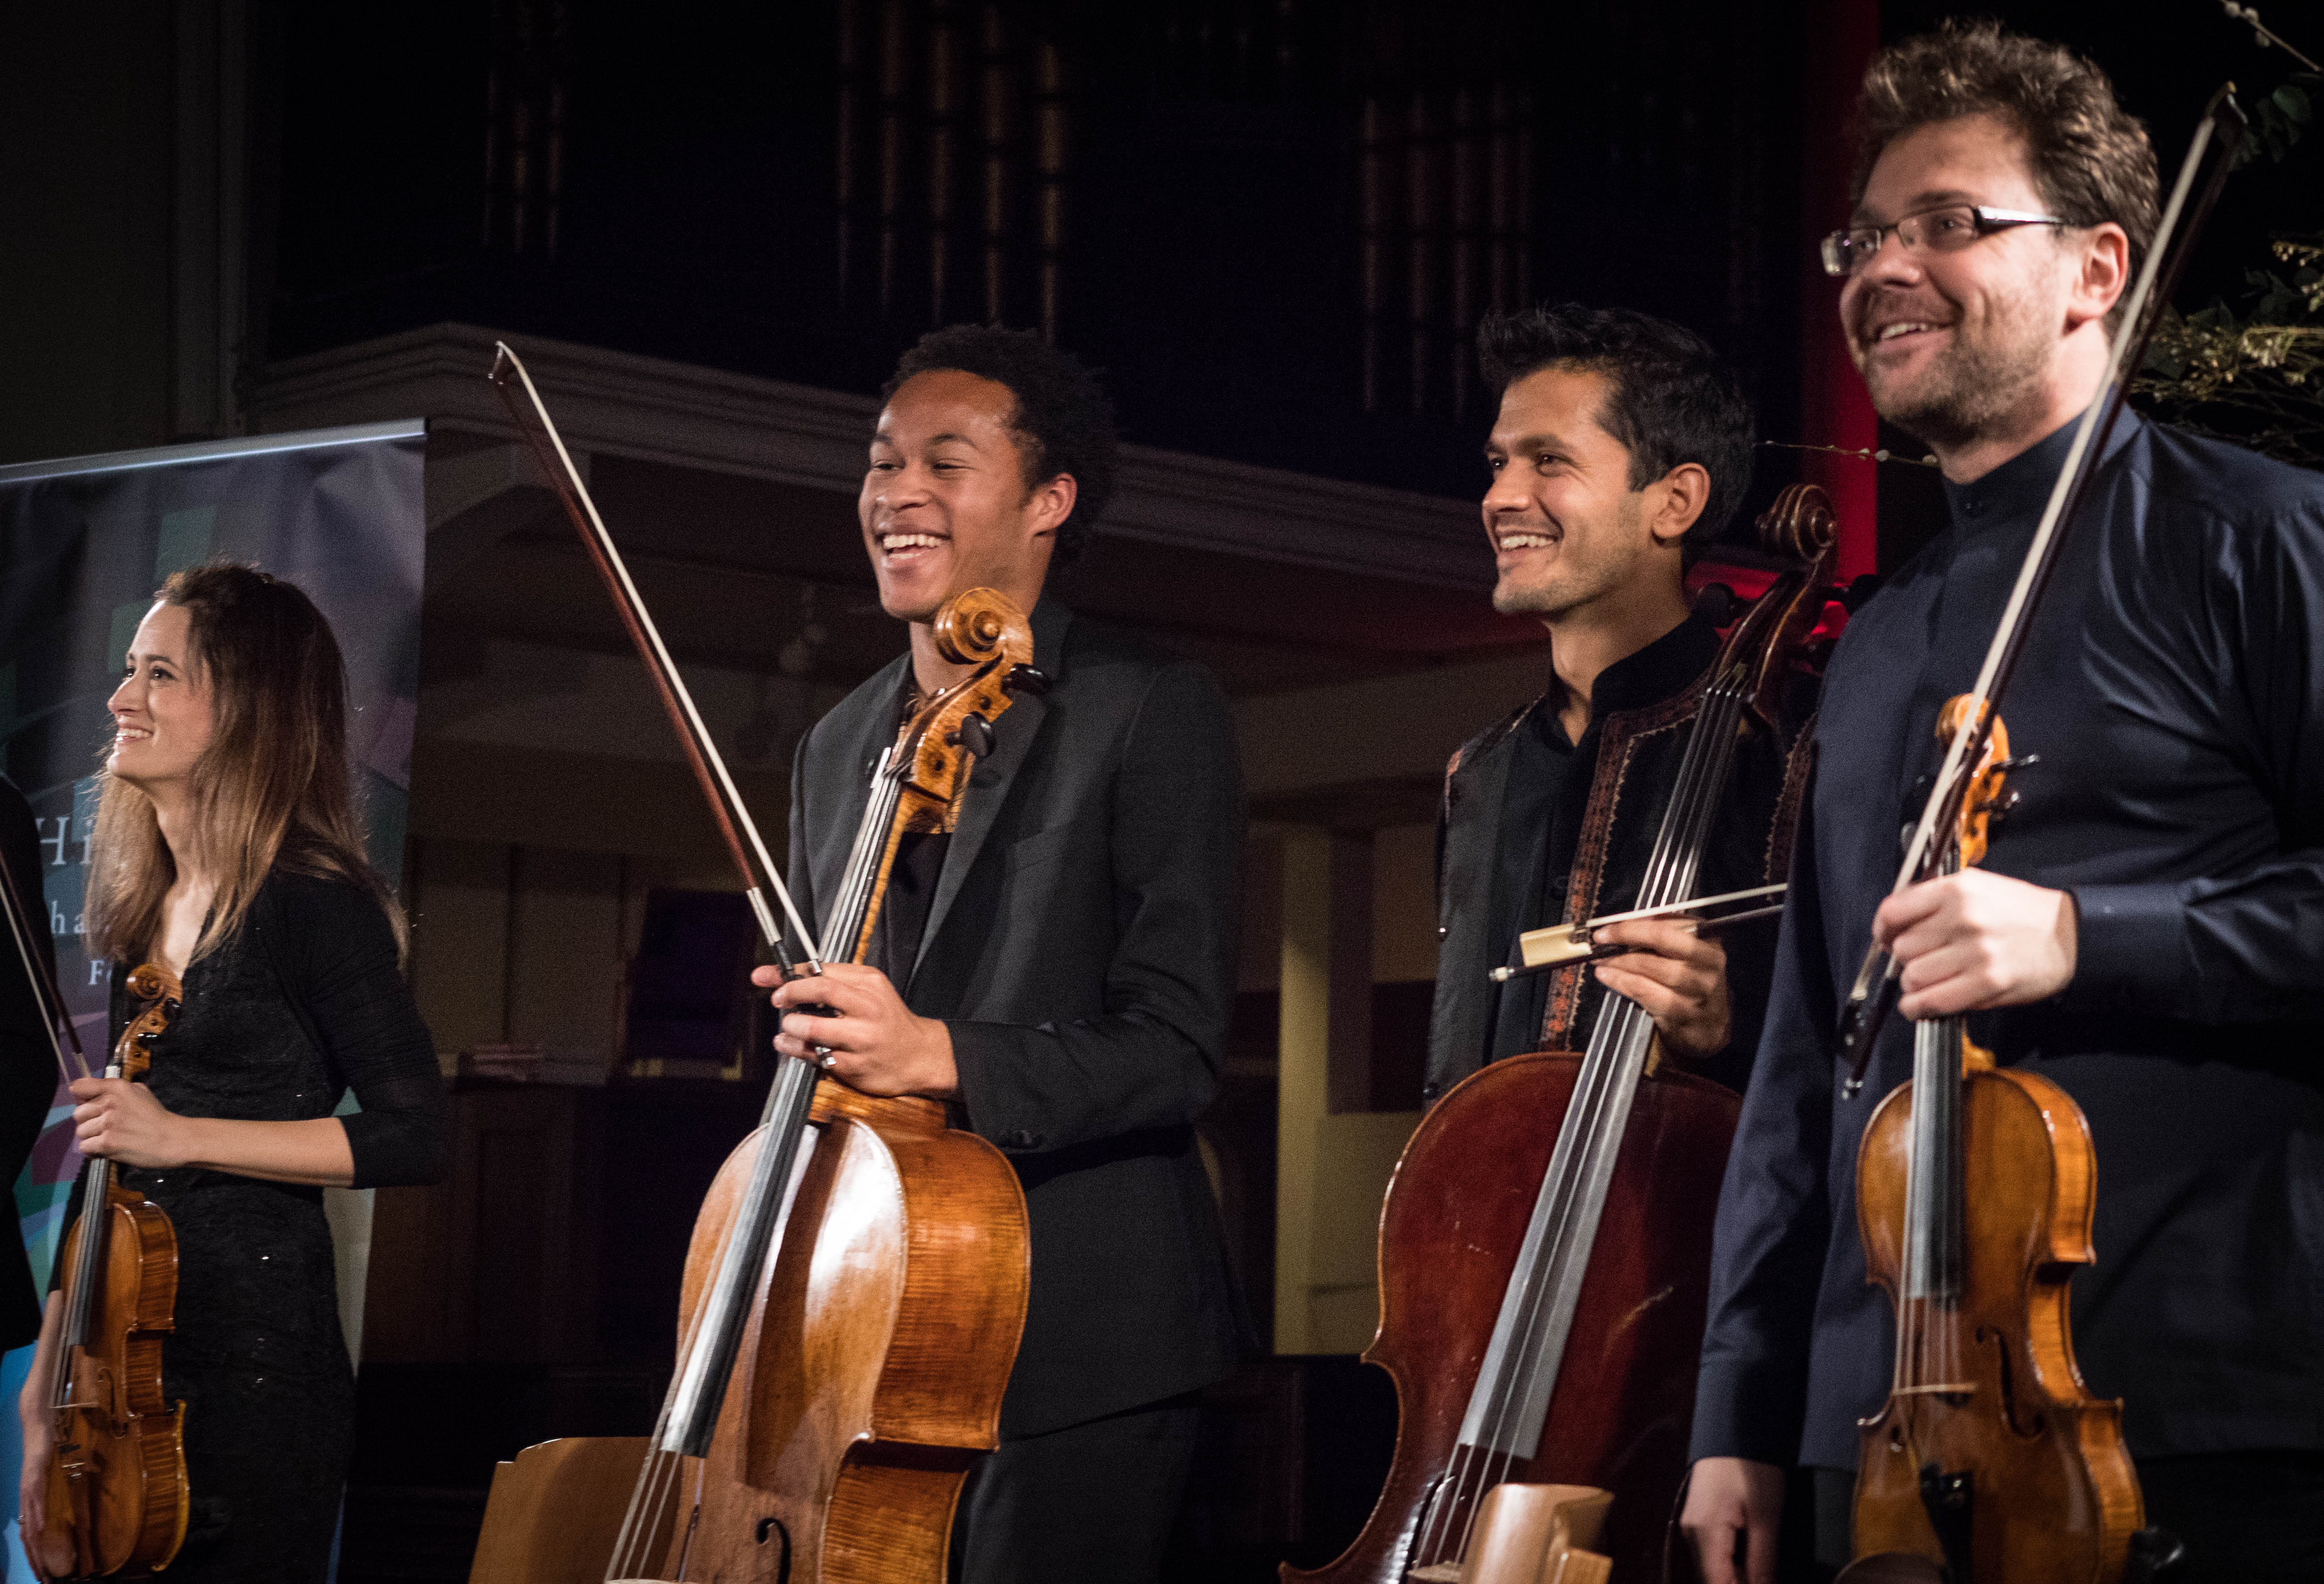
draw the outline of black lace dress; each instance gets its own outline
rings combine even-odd
[[[174,1584],[317,1584],[326,1576],[353,1432],[354,1381],[338,1313],[332,1241],[318,1188],[269,1183],[207,1169],[122,1170],[121,1180],[165,1209],[174,1224],[180,1259],[174,1331],[164,1345],[165,1392],[185,1403],[184,1432],[192,1507],[188,1541],[165,1577]],[[398,970],[391,929],[376,904],[352,887],[276,871],[235,937],[188,970],[181,1011],[154,1045],[147,1082],[161,1104],[179,1114],[259,1121],[328,1118],[351,1087],[364,1110],[345,1119],[358,1187],[431,1182],[443,1171],[447,1107],[431,1044]],[[116,1036],[128,1011],[116,964],[113,1027]]]

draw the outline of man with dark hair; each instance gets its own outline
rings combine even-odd
[[[1458,751],[1448,775],[1439,860],[1440,953],[1425,1094],[1430,1101],[1490,1060],[1550,1046],[1583,1046],[1606,990],[1638,1001],[1654,1018],[1666,1050],[1739,1087],[1756,1033],[1766,947],[1738,937],[1735,949],[1759,957],[1760,972],[1729,976],[1727,948],[1670,919],[1609,926],[1603,938],[1643,948],[1582,969],[1490,981],[1488,970],[1514,962],[1521,932],[1627,907],[1643,874],[1675,758],[1668,732],[1641,743],[1637,729],[1695,683],[1717,655],[1716,630],[1689,611],[1683,567],[1738,507],[1751,476],[1755,427],[1736,375],[1698,336],[1638,312],[1568,305],[1488,318],[1479,333],[1480,365],[1501,401],[1485,456],[1493,475],[1481,511],[1497,558],[1496,610],[1536,616],[1551,636],[1549,690]],[[1729,805],[1733,820],[1706,861],[1702,895],[1759,884],[1788,745],[1759,742],[1741,756]],[[1592,791],[1609,741],[1629,775]],[[1576,857],[1594,812],[1618,827]]]
[[[1194,1392],[1231,1372],[1241,1345],[1222,1236],[1192,1125],[1213,1096],[1235,988],[1243,818],[1237,748],[1225,701],[1206,672],[1078,618],[1042,592],[1049,566],[1076,548],[1115,476],[1111,410],[1088,371],[1032,334],[964,326],[930,334],[904,358],[880,416],[858,509],[883,609],[908,624],[910,649],[823,717],[799,746],[791,801],[791,889],[807,917],[834,897],[868,797],[867,771],[918,701],[964,677],[935,646],[932,621],[951,595],[986,585],[1028,611],[1045,692],[1023,691],[999,719],[947,832],[903,838],[865,964],[830,963],[822,976],[779,988],[782,1053],[808,1056],[867,1094],[933,1096],[1010,1156],[1022,1180],[1031,1227],[1031,1289],[1023,1341],[1001,1410],[1001,1446],[973,1472],[954,1522],[954,1578],[972,1584],[1154,1579],[1194,1452]]]
[[[2071,1283],[2073,1349],[2092,1393],[2119,1398],[2149,1521],[2186,1542],[2182,1584],[2324,1578],[2324,1101],[2317,1067],[2324,1001],[2324,478],[2125,415],[2102,457],[2000,708],[2022,767],[1983,866],[1887,895],[1917,785],[1942,754],[1932,728],[1943,700],[1969,689],[2084,410],[2102,395],[2108,331],[2155,216],[2153,155],[2096,67],[1989,23],[1954,27],[1885,51],[1868,73],[1854,216],[1823,244],[1849,347],[1879,411],[1926,441],[1943,466],[1952,522],[1851,622],[1829,670],[1768,1019],[1720,1205],[1711,1311],[1699,1383],[1692,1481],[1683,1521],[1711,1584],[1771,1581],[1787,1469],[1806,1467],[1818,1564],[1847,1561],[1858,1420],[1879,1412],[1892,1377],[1890,1303],[1867,1284],[1855,1211],[1857,1150],[1876,1101],[1911,1075],[1914,1019],[1968,1015],[1970,1038],[2057,1083],[2087,1116],[2097,1156],[2095,1262]],[[1875,937],[1902,964],[1902,1000],[1874,1050],[1864,1095],[1847,1099],[1831,1048],[1839,999]]]
[[[1521,963],[1520,934],[1636,907],[1720,641],[1710,621],[1692,612],[1682,578],[1687,561],[1739,506],[1754,458],[1752,417],[1733,372],[1692,331],[1637,312],[1568,305],[1488,319],[1479,333],[1480,364],[1500,401],[1485,452],[1492,477],[1480,508],[1498,566],[1494,607],[1536,617],[1551,637],[1545,692],[1461,748],[1448,769],[1438,835],[1439,959],[1425,1094],[1431,1104],[1490,1062],[1540,1049],[1587,1050],[1610,992],[1649,1013],[1663,1052],[1693,1072],[1740,1088],[1757,1029],[1774,935],[1764,926],[1720,941],[1667,916],[1604,926],[1598,939],[1635,947],[1629,953],[1494,982],[1490,970]],[[1683,1432],[1692,1383],[1650,1365],[1624,1374],[1591,1359],[1579,1339],[1564,1368],[1586,1376],[1592,1395],[1643,1409],[1616,1460],[1560,1474],[1617,1489],[1606,1543],[1618,1577],[1653,1576],[1684,1460]],[[1694,892],[1710,896],[1766,883],[1794,730],[1771,733],[1754,719],[1738,745]],[[1680,1329],[1699,1323],[1703,1275],[1699,1268],[1664,1311]],[[1733,1099],[1694,1092],[1703,1116]],[[1695,1219],[1698,1249],[1707,1234],[1708,1202]],[[1509,1185],[1530,1199],[1537,1178]]]

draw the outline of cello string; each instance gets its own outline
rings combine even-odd
[[[1674,825],[1690,823],[1686,805],[1699,781],[1707,735],[1701,728],[1725,713],[1708,698],[1683,757],[1674,811],[1679,818],[1664,820],[1639,891],[1639,904],[1651,907],[1664,901],[1673,866]],[[1528,1384],[1539,1325],[1548,1295],[1545,1270],[1526,1271],[1525,1306],[1517,1336],[1521,1345],[1510,1354],[1517,1366],[1494,1384],[1493,1440],[1505,1436],[1523,1387]],[[1601,1124],[1612,1085],[1611,1064],[1602,1054],[1634,1033],[1630,1021],[1618,1007],[1613,1017],[1603,1022],[1581,1076],[1582,1087],[1569,1108],[1572,1124],[1584,1129],[1576,1138],[1586,1138]],[[1586,1149],[1567,1152],[1566,1169],[1549,1185],[1553,1199],[1553,1232],[1543,1247],[1555,1255],[1570,1233],[1577,1173],[1585,1165]],[[1555,1269],[1554,1258],[1542,1263]]]
[[[1713,796],[1731,756],[1741,705],[1746,701],[1734,686],[1740,674],[1715,684],[1698,715],[1696,732],[1680,778],[1681,789],[1653,859],[1640,895],[1675,898],[1692,884],[1698,854],[1715,810]],[[1549,1285],[1537,1280],[1528,1285],[1524,1348],[1517,1356],[1526,1368],[1496,1405],[1497,1426],[1503,1431],[1531,1371],[1543,1368],[1538,1334],[1545,1319]],[[1586,1091],[1576,1107],[1584,1128],[1602,1136],[1622,1093],[1623,1064],[1602,1063],[1598,1082]],[[1573,1247],[1572,1220],[1579,1212],[1576,1183],[1571,1176],[1556,1184],[1559,1243],[1568,1258],[1583,1257]],[[1614,1047],[1641,1035],[1642,1010],[1625,1001],[1601,1029],[1614,1035]]]
[[[1488,1439],[1498,1445],[1512,1428],[1513,1418],[1543,1364],[1539,1348],[1554,1283],[1544,1278],[1560,1272],[1565,1261],[1587,1255],[1575,1248],[1574,1222],[1582,1212],[1580,1186],[1598,1150],[1619,1146],[1602,1137],[1621,1098],[1625,1063],[1610,1055],[1639,1037],[1639,1008],[1624,999],[1602,1023],[1581,1075],[1582,1089],[1569,1106],[1569,1126],[1580,1126],[1582,1147],[1566,1153],[1565,1168],[1548,1185],[1552,1202],[1550,1234],[1541,1246],[1551,1257],[1522,1275],[1521,1314],[1508,1358],[1515,1363],[1488,1386],[1491,1402]],[[1746,675],[1738,668],[1710,685],[1692,726],[1670,811],[1662,823],[1638,895],[1639,906],[1656,906],[1674,899],[1692,882],[1715,805],[1714,795],[1731,757],[1744,695],[1738,688]],[[1488,1469],[1462,1468],[1456,1487],[1465,1501],[1471,1478],[1490,1478]],[[1462,1544],[1464,1552],[1478,1514],[1471,1507]]]
[[[706,1285],[697,1297],[682,1335],[674,1367],[620,1533],[606,1578],[611,1579],[639,1575],[648,1559],[643,1553],[651,1544],[656,1515],[663,1509],[682,1460],[663,1446],[687,1365],[700,1340],[711,1293]],[[721,1254],[734,1228],[731,1221],[719,1245]],[[812,952],[815,943],[805,943]]]
[[[1663,822],[1639,892],[1640,904],[1651,906],[1674,899],[1695,867],[1683,854],[1700,846],[1713,800],[1710,796],[1729,755],[1718,750],[1730,743],[1742,700],[1727,677],[1708,687],[1683,755],[1671,813]],[[1554,1254],[1545,1269],[1528,1272],[1518,1348],[1511,1352],[1517,1367],[1495,1385],[1494,1440],[1502,1438],[1537,1364],[1538,1332],[1546,1314],[1550,1284],[1540,1278],[1557,1268],[1557,1256],[1576,1257],[1570,1247],[1580,1174],[1587,1168],[1589,1150],[1570,1151],[1566,1170],[1554,1184],[1554,1234],[1543,1246]],[[1618,1100],[1619,1065],[1603,1054],[1637,1037],[1636,1004],[1622,1000],[1600,1027],[1582,1076],[1585,1087],[1572,1107],[1586,1141],[1603,1130],[1609,1110]]]

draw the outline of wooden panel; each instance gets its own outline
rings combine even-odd
[[[412,895],[410,979],[421,1012],[441,1053],[501,1041],[504,1035],[505,951],[508,930],[510,849],[495,843],[431,838],[413,841],[417,882]]]
[[[466,1089],[452,1095],[453,1160],[446,1182],[429,1187],[381,1191],[374,1219],[369,1303],[364,1331],[366,1360],[381,1363],[591,1362],[598,1356],[595,1230],[602,1093],[598,1091],[544,1086]]]
[[[611,1060],[622,986],[621,913],[622,861],[610,855],[528,847],[518,850],[510,950],[508,1026],[511,1038],[555,1049],[582,1051]]]

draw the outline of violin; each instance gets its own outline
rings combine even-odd
[[[1388,1370],[1398,1388],[1399,1433],[1386,1485],[1364,1529],[1340,1559],[1314,1572],[1284,1568],[1284,1579],[1325,1584],[1402,1584],[1406,1578],[1458,1577],[1491,1493],[1511,1481],[1604,1487],[1614,1492],[1604,1549],[1623,1578],[1657,1576],[1667,1516],[1683,1473],[1696,1363],[1708,1302],[1711,1215],[1741,1101],[1722,1084],[1655,1061],[1655,1026],[1637,1003],[1609,996],[1584,1052],[1541,1051],[1492,1063],[1454,1086],[1424,1119],[1401,1156],[1380,1215],[1379,1249],[1380,1330],[1364,1358]],[[1821,490],[1795,484],[1760,520],[1764,545],[1792,562],[1729,634],[1696,698],[1693,719],[1636,907],[1655,912],[1720,899],[1697,898],[1697,879],[1742,737],[1774,727],[1776,696],[1825,602],[1836,523]]]
[[[1029,1279],[1025,1202],[1013,1167],[990,1143],[948,1126],[945,1106],[927,1098],[871,1098],[788,1058],[780,1063],[759,1127],[723,1164],[696,1216],[680,1295],[678,1362],[653,1434],[642,1440],[561,1441],[528,1449],[496,1472],[472,1581],[762,1579],[822,1584],[943,1584],[953,1508],[973,1460],[998,1444],[999,1409],[1022,1331]],[[821,952],[817,950],[521,363],[503,343],[492,374],[609,589],[666,706],[784,976],[816,975],[826,958],[862,960],[904,833],[948,829],[976,759],[992,748],[991,726],[1019,692],[1042,688],[1025,616],[991,590],[972,590],[949,601],[934,625],[940,651],[972,675],[916,707],[878,767]],[[765,898],[771,889],[789,934]]]
[[[2096,1166],[2089,1128],[2078,1105],[2050,1080],[2018,1068],[2000,1068],[1955,1017],[1916,1023],[1914,1077],[1881,1101],[1858,1148],[1857,1210],[1869,1279],[1887,1291],[1895,1310],[1896,1340],[1891,1388],[1882,1413],[1862,1423],[1849,1581],[1915,1576],[1962,1584],[2031,1579],[2108,1584],[2124,1578],[2144,1522],[2142,1496],[2120,1431],[2121,1401],[2090,1397],[2073,1360],[2067,1293],[2074,1267],[2090,1263]],[[1938,872],[1955,872],[1983,859],[2011,761],[2006,726],[1991,721]],[[1976,701],[1963,695],[1948,702],[1937,730],[1949,740]]]
[[[2065,1094],[2035,1074],[2002,1069],[1962,1035],[1958,1018],[1916,1025],[1914,1080],[1884,1100],[1858,1149],[1858,1211],[1870,1277],[1889,1289],[1899,1321],[1894,1385],[1885,1411],[1863,1427],[1850,1584],[1886,1579],[2120,1580],[2150,1577],[2179,1551],[2175,1538],[2141,1526],[2142,1502],[2119,1437],[2119,1406],[2085,1394],[2068,1342],[2067,1282],[2074,1265],[2089,1263],[2095,1167],[2085,1119]],[[1970,690],[1950,702],[1937,727],[1946,751],[1907,842],[1891,894],[1981,857],[2008,759],[1998,708],[2072,524],[2158,322],[2249,129],[2227,86],[2213,96],[2192,138],[2110,346],[2099,395],[2084,412]],[[1899,986],[1901,965],[1877,939],[1869,944],[1840,1011],[1834,1050],[1847,1068],[1840,1098],[1858,1096]]]
[[[173,1560],[187,1533],[189,1506],[182,1430],[183,1404],[167,1402],[163,1387],[163,1340],[172,1329],[179,1258],[174,1228],[165,1211],[118,1181],[112,1160],[92,1156],[83,1164],[79,1185],[81,1210],[62,1247],[61,1321],[53,1390],[55,1442],[47,1478],[47,1533],[69,1537],[76,1578],[108,1576],[126,1570],[160,1570]],[[152,1047],[183,1000],[180,981],[157,963],[146,962],[129,974],[126,989],[142,1008],[124,1029],[103,1075],[136,1081],[149,1069]]]

